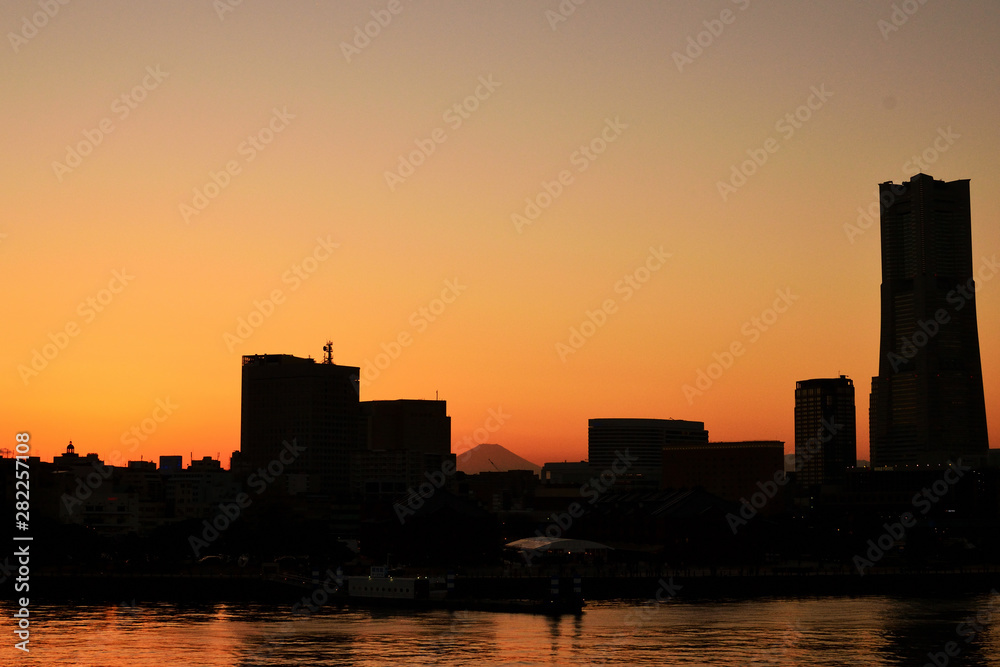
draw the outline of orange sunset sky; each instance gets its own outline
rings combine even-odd
[[[1000,268],[989,268],[1000,252],[1000,4],[990,0],[956,3],[700,1],[696,2],[571,2],[207,0],[72,2],[8,0],[2,17],[3,215],[0,219],[0,275],[5,286],[0,372],[0,438],[12,449],[16,432],[30,431],[35,454],[48,461],[72,440],[80,453],[96,452],[109,462],[171,454],[228,457],[239,448],[241,354],[282,353],[319,358],[329,338],[336,363],[368,367],[361,399],[442,398],[449,404],[454,452],[465,451],[501,411],[504,423],[485,437],[535,462],[586,459],[588,418],[643,417],[703,420],[712,440],[781,439],[792,452],[795,381],[846,374],[856,382],[858,456],[868,456],[868,394],[878,363],[880,252],[878,225],[856,227],[860,209],[875,209],[878,182],[904,180],[921,171],[943,180],[971,179],[974,264],[977,268],[979,328],[991,444],[1000,445]],[[684,389],[736,343],[742,353],[698,395]],[[123,438],[135,426],[143,440]]]

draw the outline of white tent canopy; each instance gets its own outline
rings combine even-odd
[[[598,550],[608,550],[613,548],[606,545],[592,541],[575,539],[540,537],[532,537],[518,540],[508,543],[505,547],[525,551],[545,552],[549,551],[578,552]]]

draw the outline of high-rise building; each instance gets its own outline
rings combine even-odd
[[[624,467],[623,458],[627,450],[629,459],[626,473],[616,476],[623,481],[627,480],[630,485],[658,489],[662,479],[663,448],[670,443],[708,443],[708,433],[702,422],[667,419],[606,418],[589,420],[588,437],[588,457],[591,468],[598,474],[606,470]]]
[[[352,489],[354,494],[367,500],[399,498],[431,480],[444,484],[450,482],[456,469],[455,455],[451,453],[451,418],[447,414],[446,402],[442,400],[423,400],[401,399],[393,400],[365,401],[361,403],[361,426],[366,447],[352,456]]]
[[[251,470],[265,468],[273,477],[276,470],[283,479],[279,488],[287,488],[294,476],[296,488],[302,489],[301,479],[307,479],[306,491],[334,495],[349,494],[351,455],[365,446],[359,427],[359,367],[334,365],[328,356],[325,363],[283,354],[266,354],[243,356],[240,464]]]
[[[368,450],[404,450],[430,453],[447,454],[451,453],[451,419],[446,412],[446,401],[432,400],[399,399],[366,401],[360,403]]]
[[[842,375],[838,378],[828,378],[804,380],[796,383],[794,415],[795,425],[795,446],[797,481],[804,486],[828,484],[840,484],[845,481],[848,468],[854,468],[857,463],[855,391],[852,379]]]
[[[974,464],[987,455],[988,443],[973,273],[969,180],[941,182],[925,174],[918,174],[899,186],[890,182],[880,184],[882,281],[879,373],[873,378],[870,405],[871,466],[890,467],[918,464],[942,464],[960,457]]]

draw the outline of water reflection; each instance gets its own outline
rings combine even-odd
[[[924,665],[932,654],[949,658],[949,664],[1000,665],[1000,643],[995,618],[1000,616],[1000,597],[987,594],[971,598],[900,599],[884,597],[788,598],[699,602],[672,601],[656,605],[615,602],[593,602],[582,616],[555,617],[456,611],[401,611],[324,608],[313,614],[296,617],[285,607],[234,604],[196,605],[159,604],[125,601],[116,605],[40,605],[32,609],[32,652],[26,655],[5,645],[1,662],[31,665],[190,666],[363,665],[592,665],[615,664],[652,665]],[[8,600],[0,608],[8,619],[13,610]],[[959,659],[948,656],[947,651],[959,652]]]

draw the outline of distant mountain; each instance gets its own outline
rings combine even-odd
[[[530,470],[536,473],[540,473],[541,467],[515,454],[499,444],[481,444],[467,451],[457,453],[457,469],[468,474],[476,474],[481,472],[517,470]]]

